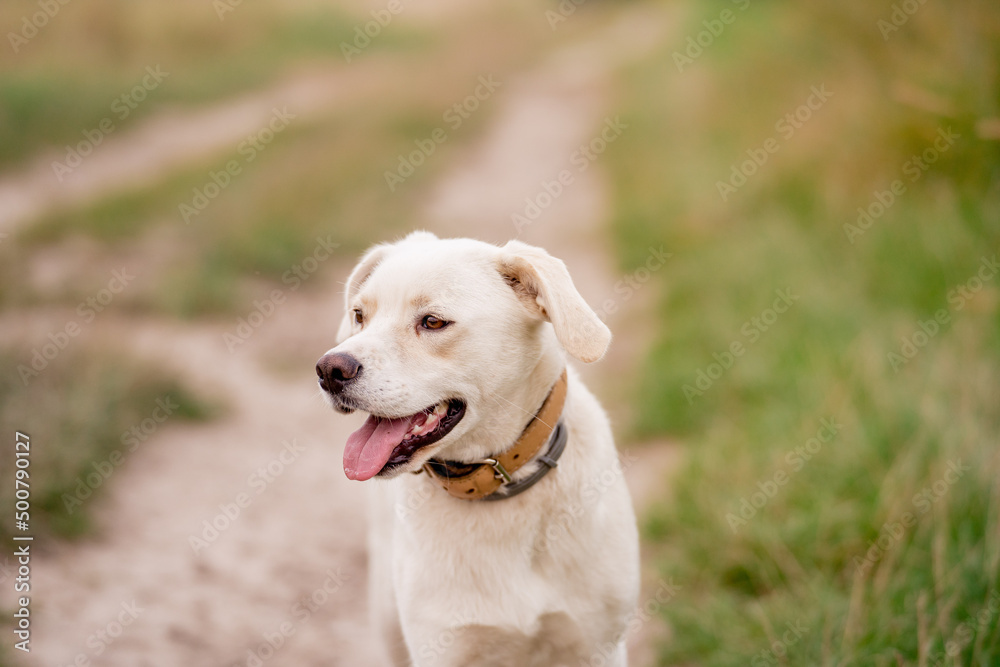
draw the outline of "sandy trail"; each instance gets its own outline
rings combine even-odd
[[[333,418],[307,375],[290,380],[277,377],[258,364],[281,333],[263,329],[234,354],[227,351],[222,330],[154,322],[108,321],[97,336],[127,336],[138,355],[171,363],[190,383],[224,395],[233,413],[209,425],[167,424],[116,469],[96,507],[100,535],[83,543],[59,544],[34,562],[39,589],[35,651],[25,664],[64,665],[83,655],[104,665],[253,664],[249,651],[263,658],[279,643],[275,664],[376,664],[363,612],[365,571],[363,495],[341,473],[341,446],[358,419]],[[315,325],[314,339],[301,342],[319,351],[325,349],[324,333],[334,329],[333,316],[317,322],[317,304],[295,299],[283,305],[282,315]],[[119,637],[107,645],[96,632],[116,633],[119,620],[130,620]],[[119,618],[122,606],[134,603],[143,611],[133,620]],[[196,553],[191,537],[204,538]],[[214,523],[217,533],[205,529],[205,522]]]
[[[249,137],[261,137],[277,114],[287,122],[301,123],[336,108],[347,97],[353,102],[380,89],[379,82],[385,71],[383,62],[375,58],[348,68],[312,69],[289,77],[264,91],[258,91],[207,108],[188,111],[178,110],[163,112],[131,129],[115,132],[106,136],[77,163],[69,161],[64,150],[37,157],[24,171],[0,176],[0,232],[9,233],[47,213],[84,206],[110,193],[155,184],[177,169],[234,150]],[[67,165],[69,169],[53,168],[54,161]]]
[[[314,350],[317,356],[330,347],[340,312],[339,285],[354,258],[339,258],[340,266],[325,267],[326,289],[294,296],[239,349],[229,353],[223,340],[224,326],[108,318],[95,325],[94,336],[126,342],[135,352],[176,368],[191,384],[226,397],[232,413],[208,425],[165,424],[116,471],[93,508],[99,534],[82,542],[52,544],[33,561],[37,589],[34,650],[24,665],[67,665],[87,658],[100,665],[375,665],[377,649],[366,623],[364,489],[342,476],[342,445],[361,417],[336,416],[320,401],[309,364],[291,377],[279,375],[267,365],[275,349]],[[611,297],[616,275],[601,232],[610,206],[599,157],[579,171],[570,163],[575,150],[600,135],[609,117],[606,89],[611,71],[655,44],[663,20],[633,13],[591,41],[555,52],[544,64],[514,81],[497,99],[501,106],[494,123],[431,193],[422,214],[424,226],[442,235],[471,234],[499,243],[515,237],[547,247],[566,261],[583,294],[595,305]],[[662,491],[662,483],[677,454],[669,446],[635,448],[626,475],[640,510]],[[586,377],[616,415],[626,411],[609,392],[636,366],[644,335],[620,338],[606,362],[585,369]],[[535,221],[516,229],[510,218],[562,169],[573,169],[574,178]],[[654,664],[652,649],[660,623],[651,622],[630,639],[633,665]],[[650,295],[639,295],[607,318],[612,328],[634,328]],[[316,104],[330,103],[326,95],[317,93]],[[196,551],[191,537],[208,542]]]
[[[610,213],[610,193],[600,163],[602,153],[629,128],[608,105],[607,94],[614,70],[646,54],[662,40],[667,24],[662,16],[637,11],[628,13],[593,40],[557,51],[542,66],[512,82],[496,120],[483,139],[431,193],[425,211],[426,227],[443,235],[462,235],[474,228],[476,236],[498,244],[514,238],[549,249],[565,262],[580,292],[617,335],[605,359],[594,365],[577,364],[585,380],[603,402],[614,422],[627,423],[632,411],[619,395],[629,396],[627,378],[634,377],[651,335],[646,314],[656,295],[651,287],[626,299],[613,288],[624,277],[614,269],[606,228]],[[623,470],[639,515],[664,495],[664,483],[679,461],[680,450],[669,442],[646,443],[623,451]],[[666,633],[659,621],[645,622],[628,639],[631,665],[656,665],[656,645]],[[645,564],[643,602],[651,599],[662,583],[653,563]]]

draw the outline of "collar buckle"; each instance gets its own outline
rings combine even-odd
[[[489,466],[494,470],[495,478],[501,480],[503,484],[510,484],[513,478],[500,461],[494,458],[486,458],[481,461]]]
[[[542,404],[513,445],[502,453],[470,463],[449,462],[429,459],[422,469],[450,495],[458,499],[492,501],[513,497],[528,489],[555,467],[567,441],[567,429],[563,426],[561,418],[567,396],[568,380],[565,368]],[[539,465],[535,472],[515,482],[511,476],[532,460],[538,461]],[[544,450],[548,442],[548,451]]]

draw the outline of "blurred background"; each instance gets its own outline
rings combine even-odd
[[[14,432],[31,436],[32,653],[14,649],[14,547],[0,555],[0,663],[14,665],[378,665],[365,611],[364,488],[344,480],[339,457],[354,420],[332,414],[318,397],[312,365],[334,343],[343,281],[361,251],[417,228],[499,242],[519,237],[565,259],[582,292],[617,335],[608,358],[585,371],[612,415],[642,528],[645,586],[628,637],[635,665],[996,665],[1000,657],[1000,10],[987,0],[869,2],[691,1],[321,2],[8,0],[0,9],[0,400],[3,542],[14,545]]]

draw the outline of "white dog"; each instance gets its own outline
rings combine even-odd
[[[579,295],[563,263],[543,250],[513,240],[502,247],[467,239],[440,240],[430,233],[416,232],[399,242],[370,248],[350,275],[346,290],[346,315],[338,334],[338,344],[321,358],[317,366],[321,389],[335,409],[371,413],[364,425],[349,437],[344,453],[345,474],[353,480],[391,480],[373,486],[370,531],[371,611],[395,665],[426,667],[627,665],[624,632],[637,600],[639,582],[638,539],[635,518],[605,412],[566,362],[566,352],[585,363],[602,358],[612,334]]]

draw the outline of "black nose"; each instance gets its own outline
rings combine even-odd
[[[356,358],[346,353],[325,354],[318,362],[316,368],[320,386],[323,390],[335,394],[342,392],[345,386],[357,377],[363,368]]]

